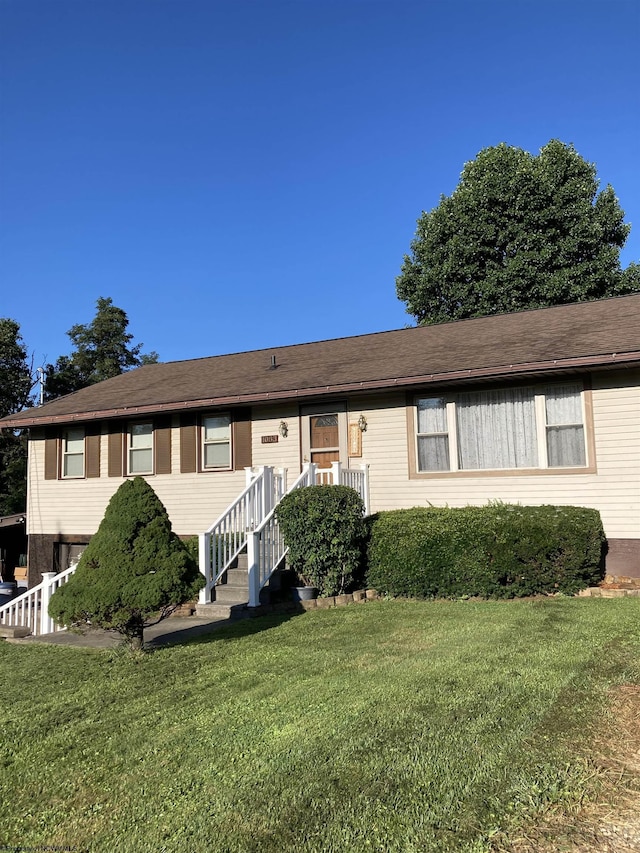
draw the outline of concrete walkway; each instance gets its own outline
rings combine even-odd
[[[192,617],[170,617],[157,624],[144,630],[145,648],[151,649],[163,646],[183,643],[195,638],[206,635],[230,624],[230,620]],[[63,631],[37,636],[30,636],[20,639],[6,640],[15,644],[28,644],[39,643],[100,649],[109,649],[119,647],[123,642],[122,636],[115,632],[94,629],[82,634],[69,631]]]

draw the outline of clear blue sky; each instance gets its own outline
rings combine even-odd
[[[0,0],[0,316],[16,318],[37,363],[71,352],[67,329],[93,319],[97,297],[109,296],[128,313],[133,336],[164,361],[398,328],[413,322],[395,296],[395,278],[415,230],[416,218],[454,190],[463,165],[485,147],[502,141],[535,152],[552,138],[574,143],[580,155],[597,164],[601,185],[612,184],[633,228],[621,261],[640,260],[640,0],[395,0],[251,0]]]

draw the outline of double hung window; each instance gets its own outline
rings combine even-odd
[[[137,423],[129,425],[128,434],[128,451],[127,456],[128,474],[133,475],[153,473],[153,423]]]
[[[62,478],[83,478],[85,473],[85,433],[83,428],[72,428],[64,431],[62,435]]]
[[[202,468],[207,470],[231,469],[231,418],[229,413],[212,416],[204,417],[202,421]]]
[[[582,387],[576,382],[561,385],[484,390],[421,398],[416,401],[417,471],[422,472],[585,467],[586,459]]]

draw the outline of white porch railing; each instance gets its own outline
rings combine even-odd
[[[247,483],[245,489],[225,511],[199,538],[199,567],[205,578],[205,585],[200,592],[199,599],[201,603],[210,603],[212,599],[212,591],[216,584],[235,559],[246,547],[248,534],[260,525],[264,519],[281,499],[286,490],[286,470],[275,471],[273,467],[263,466],[256,473],[250,468],[245,469]]]
[[[260,591],[281,563],[288,551],[275,514],[276,504],[261,524],[249,534],[247,541],[249,596],[249,607],[257,607],[259,603]],[[340,462],[333,462],[331,469],[319,469],[314,463],[305,463],[302,473],[289,489],[287,493],[306,486],[328,484],[337,484],[350,486],[360,494],[364,504],[364,515],[369,514],[369,494],[368,465],[363,465],[360,470],[343,469]]]
[[[65,583],[76,570],[77,564],[75,564],[58,574],[51,572],[43,574],[41,583],[0,607],[0,625],[28,627],[33,635],[38,635],[56,632],[65,629],[54,622],[48,614],[48,608],[51,597],[56,590]]]

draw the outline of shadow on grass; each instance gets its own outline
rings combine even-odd
[[[198,645],[231,640],[253,635],[278,626],[306,612],[303,607],[293,604],[284,609],[262,615],[253,616],[246,618],[222,620],[189,626],[185,626],[171,630],[171,620],[166,620],[161,624],[164,630],[155,636],[145,639],[145,651],[157,651],[165,647],[180,645]]]

